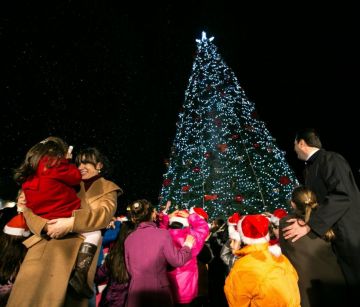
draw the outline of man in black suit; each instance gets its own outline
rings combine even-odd
[[[322,149],[321,142],[318,135],[314,129],[307,129],[297,133],[294,144],[294,149],[299,159],[305,161],[306,166],[304,174],[305,185],[314,191],[316,195],[320,206],[317,210],[313,212],[307,225],[298,222],[294,219],[289,220],[290,225],[284,228],[284,235],[285,239],[292,239],[293,242],[305,235],[311,230],[322,237],[326,231],[332,228],[335,234],[335,238],[332,243],[334,251],[349,286],[355,293],[360,290],[360,193],[349,164],[340,154]]]

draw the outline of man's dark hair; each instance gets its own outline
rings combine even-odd
[[[301,140],[304,140],[308,146],[319,148],[319,149],[323,147],[322,146],[318,133],[312,128],[307,128],[297,132],[295,140],[298,142]]]

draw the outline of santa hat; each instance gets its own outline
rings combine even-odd
[[[19,236],[28,237],[30,234],[29,228],[27,226],[24,218],[22,214],[20,213],[12,218],[5,226],[3,230],[4,233],[14,236]]]
[[[207,222],[208,218],[208,215],[204,209],[200,207],[192,207],[190,210],[190,214],[196,213],[197,214],[202,218],[206,220]]]
[[[256,214],[254,215],[247,215],[239,221],[238,226],[238,230],[240,233],[240,237],[243,242],[248,245],[264,243],[269,242],[270,238],[269,233],[269,219],[261,214]]]
[[[236,212],[231,216],[229,217],[227,222],[228,226],[228,230],[229,238],[237,241],[241,241],[240,237],[240,233],[238,232],[237,225],[241,218],[240,214]]]
[[[128,219],[127,216],[123,215],[121,215],[117,217],[116,220],[121,222],[125,222],[129,220]]]
[[[174,214],[174,216],[173,214],[169,220],[169,224],[172,224],[174,222],[178,222],[182,224],[184,228],[189,226],[188,219],[182,216],[181,216],[177,213]],[[181,210],[186,212],[188,211],[186,210]]]
[[[275,225],[278,226],[279,226],[279,220],[289,214],[287,212],[285,209],[278,208],[280,209],[275,209],[270,218],[270,222]]]

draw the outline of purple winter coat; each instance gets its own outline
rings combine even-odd
[[[174,246],[171,236],[167,230],[157,228],[155,223],[151,222],[143,222],[125,239],[125,259],[127,268],[131,279],[130,283],[127,303],[127,307],[139,307],[143,306],[150,307],[164,307],[173,306],[173,302],[172,293],[166,271],[168,266],[177,267],[182,265],[191,259],[191,251],[189,247],[184,246],[179,249]]]

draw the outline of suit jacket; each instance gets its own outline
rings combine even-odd
[[[350,167],[345,159],[339,154],[321,149],[314,154],[307,162],[305,184],[315,192],[320,206],[317,210],[312,213],[309,223],[311,229],[322,237],[329,228],[334,230],[336,237],[333,243],[338,260],[347,280],[351,284],[356,284],[360,287],[360,194]]]
[[[75,263],[80,246],[83,241],[83,237],[75,233],[68,235],[61,239],[51,239],[41,236],[41,232],[47,220],[33,214],[30,209],[24,212],[28,227],[35,234],[23,243],[29,248],[16,279],[8,301],[8,307],[49,307],[72,306],[88,306],[88,299],[77,300],[67,293],[68,282]],[[99,177],[91,186],[86,193],[84,189],[83,183],[81,183],[81,189],[79,195],[82,201],[82,209],[72,212],[75,219],[73,231],[78,232],[90,231],[103,228],[107,226],[115,212],[117,203],[117,193],[122,190],[114,183]],[[94,258],[88,276],[88,283],[93,284],[96,267],[100,244],[99,243],[97,253]]]

